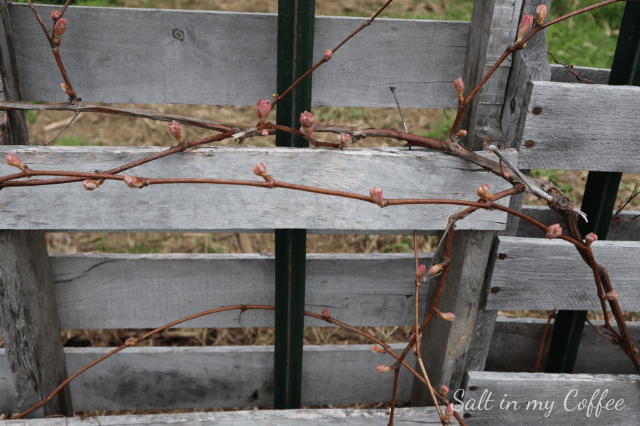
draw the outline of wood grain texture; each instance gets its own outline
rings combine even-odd
[[[0,228],[42,230],[151,232],[155,230],[178,232],[199,232],[218,229],[238,229],[289,228],[385,230],[398,229],[444,229],[450,215],[461,210],[460,206],[432,205],[416,205],[381,208],[371,203],[325,195],[276,188],[272,190],[256,187],[221,185],[177,185],[151,186],[141,190],[128,188],[123,182],[108,182],[95,191],[87,191],[78,183],[43,187],[7,188],[0,193]],[[129,173],[146,177],[198,177],[258,180],[252,171],[255,165],[263,161],[274,180],[366,194],[374,184],[384,189],[384,198],[451,198],[477,201],[477,188],[487,182],[495,192],[509,188],[508,183],[494,175],[490,175],[475,165],[447,155],[404,149],[298,150],[294,148],[212,147],[173,155],[135,168]],[[157,147],[21,147],[0,149],[0,155],[14,153],[34,170],[106,170],[163,150]],[[506,213],[481,211],[458,223],[461,229],[503,229]],[[1,173],[14,173],[10,166],[4,165]],[[509,204],[507,197],[498,202]]]
[[[518,166],[525,169],[539,168],[573,170],[585,170],[636,173],[640,172],[640,152],[637,148],[637,142],[640,138],[640,123],[637,119],[640,114],[640,88],[625,86],[601,86],[564,83],[530,82],[531,98],[527,110],[526,122],[520,142],[521,146],[530,139],[534,144],[531,148],[521,147]],[[537,115],[532,113],[533,107],[542,107],[542,112]]]
[[[495,310],[547,310],[552,309],[575,310],[601,310],[592,271],[581,258],[573,246],[563,241],[542,239],[529,239],[513,237],[500,237],[499,253],[507,256],[502,260],[498,260],[495,265],[491,289],[487,295],[486,309]],[[613,287],[619,294],[618,302],[623,310],[635,312],[640,311],[640,289],[637,284],[640,267],[637,260],[640,256],[640,242],[605,241],[597,241],[591,246],[597,261],[608,270]]]
[[[607,237],[607,241],[640,241],[640,220],[636,219],[640,214],[638,211],[622,211],[619,216],[619,220],[612,222],[609,229]],[[548,226],[560,222],[560,216],[546,207],[542,206],[524,206],[522,212]],[[517,237],[540,238],[546,237],[541,230],[525,221],[521,221],[518,227],[517,233]]]
[[[636,375],[591,375],[470,372],[468,388],[465,393],[465,403],[469,403],[465,412],[465,421],[469,426],[488,425],[523,424],[533,426],[555,424],[578,425],[614,425],[628,426],[637,425],[640,412],[640,378]],[[592,399],[595,406],[606,391],[608,391],[601,402],[604,407],[610,399],[615,401],[609,406],[610,410],[601,409],[597,416],[593,407],[588,413],[586,407],[580,410],[576,407],[585,398],[587,406]],[[508,401],[515,401],[518,408],[500,409],[500,404],[503,399],[505,408]],[[483,393],[488,396],[490,391],[492,401],[478,405]],[[620,400],[624,400],[618,406],[618,410],[614,409],[615,403]],[[471,403],[471,399],[475,400],[475,409]]]
[[[516,36],[522,0],[485,0],[475,2],[467,45],[467,54],[463,76],[463,80],[465,84],[465,97],[478,84],[503,53],[509,44],[513,43]],[[512,63],[511,57],[504,61],[475,97],[464,115],[459,128],[467,130],[468,134],[465,143],[465,147],[476,150],[482,149],[482,137],[487,136],[494,140],[503,140],[499,124],[500,115],[505,98],[506,85]]]
[[[261,96],[267,100],[276,90],[276,61],[277,15],[200,11],[72,7],[64,15],[70,21],[59,51],[75,90],[84,101],[95,102],[207,104],[218,105],[254,105]],[[389,88],[394,85],[403,108],[456,108],[457,102],[452,82],[462,74],[469,24],[465,22],[384,19],[380,18],[339,50],[331,61],[318,69],[313,76],[313,106],[396,107]],[[27,4],[12,4],[10,10],[16,36],[21,86],[25,100],[65,101],[65,93],[60,90],[59,73],[48,45]],[[366,18],[332,17],[315,17],[314,60],[319,60],[326,49],[332,49],[349,34],[364,22]],[[53,7],[38,5],[40,15],[48,16]],[[183,41],[173,36],[175,29],[183,32]]]
[[[325,426],[343,424],[347,424],[351,426],[387,426],[389,418],[387,410],[359,409],[298,409],[296,410],[274,410],[242,411],[147,415],[112,416],[103,416],[87,418],[51,418],[43,420],[20,420],[0,423],[9,425],[22,426],[84,426],[89,422],[98,422],[103,426],[135,426],[151,424],[161,426],[186,426],[209,425],[213,424],[221,426],[272,426],[276,424],[284,426]],[[418,408],[396,408],[395,417],[400,424],[409,423],[416,423],[428,425],[441,425],[440,421],[434,407],[422,407]]]
[[[9,231],[0,226],[0,331],[7,353],[6,364],[10,369],[1,375],[5,377],[13,375],[12,380],[2,382],[12,384],[16,406],[22,411],[49,394],[66,376],[64,356],[59,331],[59,323],[44,233],[35,231]],[[14,40],[7,2],[0,2],[0,73],[1,83],[0,101],[17,101],[21,99],[15,55]],[[28,144],[28,134],[24,113],[17,110],[0,115],[0,145]],[[63,391],[48,404],[31,413],[29,417],[42,417],[54,414],[64,414],[69,415],[73,412],[68,391]],[[6,396],[7,390],[2,392]]]
[[[538,353],[547,319],[525,318],[512,318],[498,317],[495,327],[486,366],[486,371],[505,372],[534,372]],[[574,370],[574,374],[633,374],[637,372],[626,354],[607,341],[589,326],[585,324]],[[627,326],[634,342],[640,341],[640,322],[627,322]],[[598,328],[604,321],[592,321]]]
[[[220,255],[216,254],[164,254],[144,255],[122,254],[73,254],[50,256],[62,329],[154,328],[191,314],[219,307],[240,304],[257,304],[274,305],[274,256],[257,254]],[[327,307],[332,316],[354,326],[393,326],[413,324],[414,285],[413,280],[413,254],[308,254],[307,259],[307,271],[306,310],[318,313]],[[180,327],[273,327],[274,312],[246,311],[241,317],[239,311],[224,312],[184,323]],[[329,326],[324,322],[306,317],[306,326]],[[429,264],[432,254],[423,254],[420,262]]]
[[[596,83],[605,85],[608,84],[611,69],[584,67],[573,66],[573,71],[577,72],[580,78],[590,80]],[[577,79],[575,75],[570,72],[567,68],[561,65],[553,64],[551,66],[551,81],[556,82],[591,84],[587,82],[583,82]]]
[[[86,371],[70,384],[75,410],[80,411],[161,408],[232,407],[273,406],[273,346],[221,347],[143,347],[129,348]],[[389,355],[372,354],[369,345],[329,345],[325,346],[305,346],[302,378],[302,405],[390,402],[394,375],[376,373],[377,364],[393,364],[393,358]],[[110,350],[109,348],[65,348],[68,370],[74,372]],[[411,375],[405,370],[401,372],[398,396],[400,405],[409,400]],[[2,412],[16,411],[14,406],[3,400],[0,404]],[[403,351],[405,344],[393,344],[394,351]]]

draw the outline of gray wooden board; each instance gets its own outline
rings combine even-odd
[[[607,237],[607,241],[640,241],[640,219],[633,219],[640,215],[640,211],[622,211],[620,214],[620,220],[614,222],[610,225]],[[545,206],[529,206],[523,206],[522,212],[531,217],[548,226],[557,223],[561,220],[560,216]],[[528,222],[520,220],[518,227],[517,237],[542,238],[546,237],[544,232]]]
[[[103,361],[79,376],[70,385],[75,411],[107,410],[269,406],[273,406],[273,346],[251,346],[229,347],[217,346],[213,347],[141,347],[129,348]],[[376,366],[380,364],[390,365],[394,362],[392,356],[372,353],[369,345],[304,346],[302,381],[302,405],[311,405],[391,402],[394,374],[376,373]],[[72,373],[114,348],[65,348],[68,372]],[[400,373],[398,400],[401,405],[409,400],[412,375],[404,368]],[[15,401],[3,399],[0,403],[0,412],[15,412]],[[405,344],[393,344],[394,351],[403,351]],[[0,359],[4,358],[4,350],[0,350]],[[0,386],[12,386],[10,381]]]
[[[640,377],[623,375],[536,374],[521,373],[469,372],[469,381],[465,396],[465,422],[470,426],[524,424],[528,426],[567,425],[596,425],[637,426],[640,420]],[[586,407],[579,410],[578,406],[584,399]],[[513,404],[508,406],[509,401],[515,401],[518,408]],[[600,410],[594,409],[600,405]],[[504,409],[500,408],[502,402]],[[589,407],[590,402],[594,407]],[[481,400],[483,393],[485,397]]]
[[[445,205],[412,205],[381,208],[375,204],[351,199],[279,188],[273,189],[228,185],[173,184],[136,189],[128,188],[123,182],[110,181],[94,191],[86,191],[79,182],[53,186],[6,188],[0,192],[0,228],[80,231],[85,232],[108,231],[149,232],[159,230],[177,232],[198,232],[231,228],[247,230],[269,228],[392,230],[423,229],[444,229],[449,216],[465,207]],[[495,192],[509,188],[508,182],[466,161],[447,155],[403,148],[327,150],[323,149],[206,147],[170,156],[132,169],[129,173],[145,177],[205,177],[261,181],[252,171],[255,165],[264,162],[273,179],[285,182],[353,192],[368,196],[370,188],[375,185],[383,189],[385,198],[438,198],[477,201],[477,188],[487,182]],[[34,170],[65,170],[82,171],[107,170],[164,150],[158,147],[1,147],[0,156],[13,153]],[[507,213],[480,211],[457,223],[459,229],[503,229]],[[0,174],[15,173],[15,168],[2,164]],[[510,199],[504,198],[498,202],[507,206]],[[516,162],[515,150],[507,154]],[[484,156],[495,158],[492,153],[480,152]]]
[[[62,60],[77,93],[86,102],[168,103],[228,105],[254,105],[260,97],[269,99],[276,90],[276,65],[277,15],[202,11],[72,7],[65,14],[69,24],[60,47]],[[313,73],[313,106],[397,107],[388,87],[394,86],[403,108],[457,108],[457,101],[452,82],[462,74],[469,24],[465,22],[384,19],[380,18],[342,47],[331,60]],[[25,101],[64,101],[66,96],[60,88],[60,75],[49,47],[28,5],[14,3],[10,8],[15,35],[21,86]],[[325,49],[331,49],[362,24],[367,18],[333,17],[315,17],[314,61],[321,59]],[[48,16],[53,7],[38,5],[40,16]],[[173,36],[175,29],[183,32],[183,41]]]
[[[494,268],[491,289],[487,294],[487,310],[548,310],[552,309],[573,310],[602,310],[598,296],[592,270],[582,259],[573,245],[561,240],[533,239],[514,237],[500,237],[499,257]],[[622,310],[635,312],[640,311],[640,288],[637,283],[640,272],[640,242],[597,241],[591,246],[597,261],[608,270],[613,287],[619,294],[618,301]],[[502,253],[505,259],[500,259]]]
[[[640,123],[637,119],[640,115],[640,88],[628,86],[613,86],[542,82],[530,82],[531,100],[528,105],[526,121],[520,143],[521,147],[518,166],[524,169],[544,168],[548,169],[583,170],[638,173],[640,169]],[[536,107],[542,107],[542,112],[535,116],[531,111]],[[533,146],[529,148],[523,146],[528,139],[534,142]]]
[[[192,314],[223,306],[243,304],[274,305],[274,256],[258,254],[78,254],[64,255],[56,254],[51,256],[52,272],[62,329],[154,328]],[[319,313],[326,307],[333,317],[354,326],[393,326],[413,324],[414,288],[414,254],[307,254],[305,310]],[[236,310],[211,315],[184,323],[179,327],[274,327],[274,311],[249,310],[243,314]],[[330,326],[326,322],[306,317],[306,326]],[[432,253],[421,254],[421,264],[429,264]],[[426,304],[426,292],[422,294],[420,307]]]
[[[111,416],[104,416],[84,418],[58,418],[5,421],[0,421],[0,424],[10,426],[81,426],[94,425],[107,426],[133,426],[137,425],[184,426],[209,425],[213,424],[221,426],[271,426],[275,425],[290,426],[302,425],[309,426],[347,425],[352,426],[387,426],[389,418],[388,410],[358,409],[297,409],[293,410],[278,410],[238,411],[147,415]],[[412,424],[441,425],[435,407],[416,407],[414,408],[398,408],[395,412],[395,419],[400,424]]]
[[[541,341],[547,320],[534,318],[512,318],[498,317],[495,326],[485,370],[499,372],[534,372]],[[636,370],[627,355],[616,346],[608,342],[589,325],[585,324],[573,373],[578,374],[636,374]],[[627,322],[627,326],[634,342],[640,342],[640,322]],[[598,327],[604,323],[603,321],[593,321],[594,325]],[[549,333],[547,339],[551,338]]]
[[[608,84],[610,72],[610,69],[583,67],[574,66],[573,69],[582,79],[587,79],[599,84]],[[558,82],[572,83],[591,84],[587,82],[583,82],[577,79],[575,75],[570,72],[564,65],[552,64],[551,67],[551,81]]]

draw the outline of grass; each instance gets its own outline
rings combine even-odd
[[[136,254],[151,253],[158,253],[163,247],[163,242],[148,242],[149,235],[144,236],[140,240],[135,242],[132,246],[125,241],[125,236],[121,234],[120,239],[115,245],[109,243],[103,234],[99,234],[100,241],[95,242],[99,249],[99,250],[105,253],[132,253]]]
[[[78,134],[74,136],[61,137],[57,138],[54,145],[61,146],[103,146],[102,142],[98,141],[90,141],[85,138],[83,134]]]

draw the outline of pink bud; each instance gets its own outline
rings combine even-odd
[[[65,83],[61,83],[61,88],[65,91],[67,95],[72,96],[72,93],[70,87]]]
[[[451,419],[452,418],[455,411],[453,404],[449,403],[445,411],[444,418],[445,422],[448,423]]]
[[[342,144],[346,144],[350,142],[351,141],[351,137],[349,134],[345,133],[341,133],[340,136],[340,143]]]
[[[502,175],[507,179],[510,179],[510,174],[506,172]]]
[[[326,50],[323,57],[324,60],[327,61],[331,59],[332,59],[332,51],[330,50]]]
[[[547,6],[545,5],[538,5],[536,9],[536,22],[538,26],[543,25],[545,19],[547,15]]]
[[[440,311],[438,311],[438,315],[443,319],[447,321],[452,321],[455,319],[455,315],[454,314],[450,312],[444,313]]]
[[[61,12],[56,10],[55,10],[51,12],[51,18],[55,21],[57,21],[61,16]]]
[[[324,310],[323,308],[322,314],[323,316],[328,318],[329,316],[330,318],[330,314],[327,308],[325,308]]]
[[[270,112],[271,108],[270,101],[266,100],[262,100],[262,96],[257,103],[256,106],[256,113],[258,118],[261,122],[265,120]]]
[[[531,15],[525,14],[520,23],[518,29],[518,33],[517,35],[518,37],[516,42],[520,42],[523,38],[526,33],[531,29],[533,22],[533,15]]]
[[[253,170],[254,174],[255,174],[262,177],[267,181],[271,180],[271,178],[269,174],[267,174],[265,165],[263,163],[259,163],[261,164],[255,166]]]
[[[266,137],[269,136],[269,131],[267,129],[263,129],[262,133],[261,131],[262,136]]]
[[[61,18],[57,20],[56,21],[56,22],[53,29],[53,38],[52,40],[54,45],[58,46],[60,44],[63,33],[66,31],[66,26],[67,22],[66,18]]]
[[[96,180],[87,179],[82,181],[82,184],[85,190],[93,190],[97,188],[102,184],[99,180]]]
[[[373,353],[386,353],[386,351],[382,348],[377,345],[372,345],[370,348]]]
[[[556,224],[552,225],[547,228],[546,237],[550,239],[556,238],[562,235],[562,229],[560,225],[559,224]]]
[[[493,194],[489,193],[490,188],[488,184],[482,184],[477,191],[477,195],[484,200],[489,201],[493,199],[494,198]]]
[[[446,385],[442,385],[441,389],[441,393],[445,398],[449,391],[449,387]]]
[[[426,266],[424,265],[419,265],[417,269],[416,276],[417,274],[418,279],[422,278],[426,272]]]
[[[614,300],[618,299],[618,293],[614,290],[611,291],[607,293],[606,292],[605,299],[608,300]]]
[[[442,270],[443,266],[442,264],[436,264],[429,269],[429,274],[431,275],[435,275]]]
[[[590,233],[585,236],[586,244],[588,246],[589,246],[594,242],[598,240],[598,237],[594,232]]]
[[[18,157],[13,154],[8,154],[6,158],[6,163],[11,166],[14,166],[18,168],[22,171],[25,171],[26,167]]]
[[[464,84],[462,78],[459,78],[454,81],[454,86],[456,89],[459,102],[463,102],[464,100],[463,94],[464,88]]]
[[[171,121],[173,122],[168,123],[170,133],[174,138],[178,140],[182,140],[180,124],[175,121]]]
[[[377,372],[382,373],[389,372],[394,370],[394,368],[390,366],[380,365],[379,364],[376,368]]]
[[[317,121],[317,118],[307,111],[304,111],[300,116],[301,132],[310,137],[313,133],[315,125]]]
[[[141,188],[145,186],[145,182],[137,178],[127,174],[127,175],[124,176],[124,181],[129,187],[134,188]]]
[[[382,194],[383,194],[383,190],[376,186],[370,188],[370,196],[374,202],[381,206],[381,207],[385,205],[384,201],[385,201]]]
[[[455,135],[458,137],[463,137],[467,135],[467,131],[465,130],[461,130]]]

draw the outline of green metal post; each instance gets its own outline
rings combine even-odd
[[[302,229],[275,230],[276,258],[275,263],[276,299],[275,323],[274,398],[274,408],[279,409],[301,408],[301,389],[306,260],[306,230]],[[281,94],[298,78],[312,66],[315,6],[315,0],[279,0],[278,15],[277,90]],[[311,110],[311,76],[309,76],[277,104],[277,124],[298,128],[300,113]],[[276,136],[276,145],[286,147],[308,147],[308,143],[304,138],[284,132],[277,131]]]
[[[581,210],[587,214],[590,223],[580,221],[579,228],[583,236],[587,233],[594,232],[602,240],[606,239],[615,204],[622,173],[612,172],[596,172],[591,171],[588,176],[584,195]],[[609,85],[629,85],[640,86],[640,3],[629,1],[626,5],[609,81]],[[556,318],[545,371],[549,373],[572,373],[575,364],[586,317],[588,311],[559,311]]]

